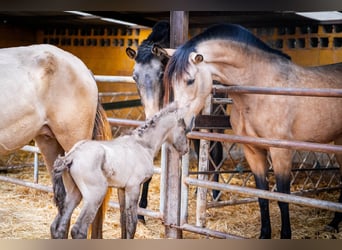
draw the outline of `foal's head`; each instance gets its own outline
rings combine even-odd
[[[164,21],[160,21],[153,27],[152,32],[141,44],[138,48],[137,52],[131,48],[126,48],[126,53],[130,58],[135,60],[135,64],[133,74],[133,78],[136,82],[139,94],[145,111],[145,115],[147,119],[152,117],[162,106],[163,102],[164,90],[162,82],[164,69],[169,57],[165,51],[160,48],[168,48],[170,43],[170,27],[168,22]]]
[[[185,122],[183,118],[177,120],[177,125],[173,127],[170,134],[168,138],[168,140],[181,155],[183,155],[188,152],[189,148],[188,141],[186,135],[188,131],[187,131]]]

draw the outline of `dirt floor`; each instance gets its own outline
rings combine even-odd
[[[4,182],[0,182],[0,239],[50,239],[49,227],[56,213],[56,209],[52,200],[52,194]],[[249,204],[238,205],[207,209],[207,227],[211,229],[249,238],[258,238],[260,226],[258,204],[254,202]],[[292,234],[294,239],[342,239],[342,232],[338,233],[327,232],[323,230],[325,225],[332,219],[333,212],[314,208],[299,206],[290,204],[292,228]],[[136,239],[157,239],[164,238],[164,227],[159,219],[155,219],[146,217],[146,225],[139,223],[137,228]],[[120,234],[119,213],[117,209],[109,208],[106,217],[104,227],[104,239],[120,238]],[[152,181],[149,196],[149,209],[158,210],[159,206],[159,176],[156,174]],[[276,202],[271,201],[271,208],[272,238],[279,238],[280,225],[279,212],[278,207]],[[1,175],[14,177],[29,181],[33,181],[33,169],[28,167],[18,170],[12,170]],[[189,217],[189,223],[194,224],[195,199],[195,191],[193,188],[190,192]],[[50,180],[45,170],[45,167],[41,167],[39,174],[39,184],[51,185]],[[338,195],[337,191],[336,192],[322,193],[317,196],[312,196],[320,199],[336,201]],[[183,238],[191,239],[206,238],[206,236],[196,234],[188,232],[183,232]],[[81,209],[77,208],[73,217],[73,222]],[[115,189],[111,200],[116,201]]]

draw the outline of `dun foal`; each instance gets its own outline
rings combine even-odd
[[[66,191],[65,197],[61,191],[63,187],[55,185],[54,194],[55,202],[61,212],[56,217],[51,226],[51,232],[52,238],[67,238],[69,229],[71,215],[76,206],[80,203],[82,194],[84,204],[77,220],[71,231],[72,238],[86,238],[88,229],[105,197],[108,187],[117,187],[120,206],[121,238],[134,238],[137,224],[137,207],[141,184],[152,177],[154,168],[153,161],[163,142],[167,141],[172,144],[180,154],[186,154],[188,147],[184,121],[181,117],[175,104],[171,104],[150,119],[143,125],[136,129],[129,135],[125,135],[110,141],[100,141],[84,140],[77,143],[64,157],[59,156],[55,162],[55,169],[53,175],[54,183],[60,183],[59,179],[66,175],[71,176],[75,186]]]

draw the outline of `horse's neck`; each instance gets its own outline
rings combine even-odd
[[[144,143],[144,145],[152,149],[153,155],[154,155],[158,152],[161,147],[161,146],[166,139],[171,129],[175,126],[176,122],[175,123],[176,119],[171,116],[171,114],[167,114],[166,117],[159,118],[154,127],[149,128],[142,134],[141,139]]]
[[[235,42],[227,41],[217,42],[217,40],[203,42],[197,49],[198,53],[203,53],[207,68],[210,68],[214,80],[216,80],[224,84],[231,85],[255,85],[257,80],[266,85],[269,82],[273,81],[273,77],[277,74],[272,75],[271,73],[265,74],[265,72],[276,72],[277,68],[270,61],[267,56],[263,57],[257,52],[251,52],[255,48],[250,48],[238,46]],[[247,49],[252,53],[246,53]]]

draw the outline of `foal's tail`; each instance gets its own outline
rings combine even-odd
[[[58,156],[54,163],[52,175],[53,188],[54,200],[59,212],[63,211],[64,207],[64,202],[66,195],[65,187],[64,186],[62,176],[63,176],[63,172],[72,165],[72,159],[68,160],[68,159],[62,156]]]
[[[107,117],[106,113],[101,104],[99,99],[97,106],[97,108],[95,120],[93,131],[92,139],[95,140],[111,140],[112,138],[112,132],[111,127],[107,119]],[[112,190],[111,188],[108,188],[106,195],[102,204],[98,211],[93,223],[90,227],[89,231],[88,232],[88,239],[90,234],[91,234],[91,238],[102,238],[102,227],[105,214],[107,210],[108,205]]]

